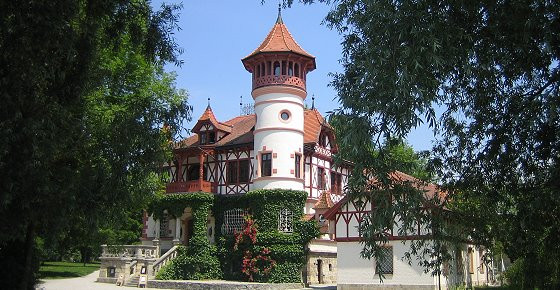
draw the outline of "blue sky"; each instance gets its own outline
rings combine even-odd
[[[186,89],[189,93],[189,102],[194,108],[192,121],[184,124],[185,128],[191,128],[206,107],[209,97],[213,111],[219,120],[224,121],[239,115],[240,96],[243,96],[243,104],[251,103],[251,76],[243,67],[241,59],[257,48],[264,39],[276,21],[278,1],[266,1],[262,6],[260,0],[229,1],[221,0],[169,1],[165,3],[183,3],[183,8],[180,12],[179,26],[183,29],[175,34],[178,44],[185,50],[181,57],[184,63],[181,67],[168,66],[167,71],[177,71],[177,87]],[[329,73],[343,71],[339,61],[341,57],[341,38],[337,32],[321,24],[330,7],[321,3],[309,6],[296,3],[292,7],[282,11],[282,17],[290,32],[301,47],[316,57],[317,69],[309,73],[307,79],[307,104],[311,106],[311,96],[315,95],[315,106],[323,115],[339,106],[334,89],[328,85],[331,80]],[[434,135],[424,126],[409,134],[408,141],[416,150],[428,150]],[[152,5],[157,9],[162,1],[153,1]]]

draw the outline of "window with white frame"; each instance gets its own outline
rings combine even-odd
[[[285,208],[280,210],[279,215],[278,230],[281,232],[288,233],[292,233],[293,231],[293,214],[289,209],[285,209]]]
[[[392,246],[388,246],[386,247],[382,247],[381,250],[381,255],[380,257],[377,261],[377,270],[379,274],[393,274],[393,250]]]
[[[244,217],[246,213],[244,210],[238,208],[236,209],[232,209],[224,211],[224,221],[221,228],[221,232],[225,235],[237,233],[243,231],[246,222]]]

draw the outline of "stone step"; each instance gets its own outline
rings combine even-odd
[[[138,285],[139,279],[140,281],[140,276],[133,276],[128,279],[124,285],[124,286],[129,287],[137,287]]]

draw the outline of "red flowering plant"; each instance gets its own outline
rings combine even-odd
[[[250,215],[246,215],[245,218],[246,223],[243,231],[234,234],[235,238],[234,251],[244,251],[242,262],[242,267],[241,272],[246,276],[248,281],[265,281],[276,265],[276,261],[270,258],[270,250],[266,247],[259,251],[254,248],[257,241],[257,225]]]

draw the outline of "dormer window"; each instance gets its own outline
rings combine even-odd
[[[214,144],[216,141],[216,135],[215,131],[204,131],[199,133],[200,139],[200,143],[201,145],[206,144]]]
[[[320,146],[325,147],[327,146],[328,138],[325,134],[322,134],[320,138]]]

